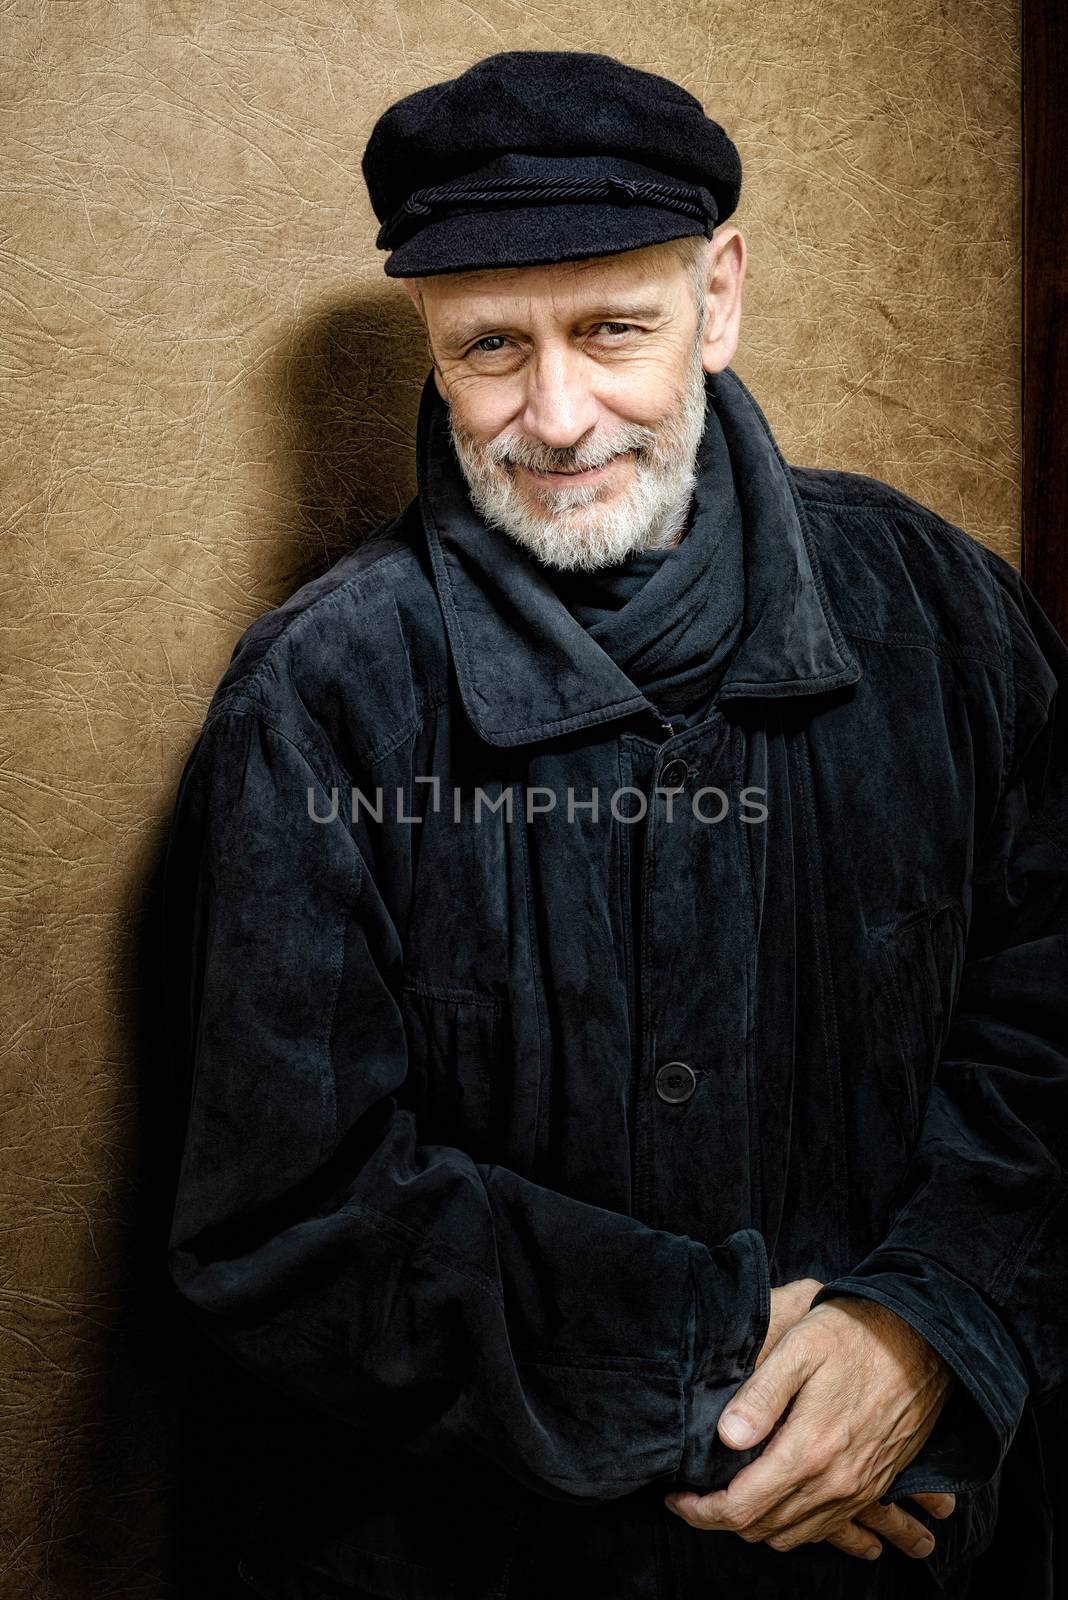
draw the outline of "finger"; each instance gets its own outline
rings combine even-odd
[[[873,1500],[858,1506],[857,1497],[831,1491],[832,1474],[826,1473],[803,1480],[796,1466],[779,1499],[762,1507],[759,1514],[745,1515],[740,1503],[730,1505],[729,1490],[753,1470],[747,1466],[721,1494],[724,1503],[714,1509],[695,1499],[697,1527],[732,1527],[750,1541],[762,1540],[777,1550],[789,1550],[799,1544],[820,1541],[833,1542],[841,1527],[840,1519],[846,1516],[890,1541],[907,1554],[918,1559],[929,1555],[936,1541],[931,1531],[900,1505]],[[956,1507],[955,1495],[931,1494],[911,1496],[926,1509],[938,1508],[938,1515],[946,1516]]]
[[[857,1505],[869,1502],[873,1494],[851,1495],[852,1504],[846,1504],[841,1479],[841,1460],[851,1444],[846,1432],[828,1410],[836,1395],[821,1392],[818,1380],[806,1383],[793,1401],[786,1416],[758,1457],[740,1470],[725,1489],[705,1496],[695,1512],[700,1525],[751,1529],[758,1539],[789,1530],[795,1523],[825,1511],[829,1513],[818,1528],[810,1522],[808,1537],[822,1538],[836,1520],[849,1516]]]
[[[824,1494],[814,1506],[811,1501],[803,1502],[796,1497],[789,1497],[765,1517],[741,1530],[742,1536],[748,1540],[758,1538],[778,1550],[790,1550],[801,1544],[824,1541],[838,1533],[856,1510],[856,1496],[840,1497]]]
[[[949,1493],[923,1493],[913,1494],[909,1497],[930,1514],[939,1519],[943,1519],[951,1515],[955,1508],[956,1502],[956,1495]]]
[[[855,1520],[868,1528],[876,1531],[883,1539],[888,1540],[907,1555],[919,1559],[931,1554],[935,1543],[934,1536],[925,1526],[898,1505],[874,1502],[855,1513]]]
[[[857,1558],[872,1560],[877,1559],[882,1552],[882,1544],[852,1520],[825,1536],[825,1541],[848,1554]]]
[[[738,1389],[719,1419],[717,1429],[723,1441],[733,1448],[749,1448],[767,1435],[818,1364],[812,1343],[804,1339],[798,1340],[792,1337],[794,1329],[788,1329],[755,1373]]]
[[[697,1529],[746,1529],[746,1538],[759,1539],[779,1531],[781,1510],[786,1505],[795,1519],[821,1505],[819,1479],[803,1473],[801,1462],[812,1432],[801,1426],[789,1427],[796,1411],[796,1405],[785,1425],[776,1432],[760,1456],[738,1472],[725,1489],[699,1494],[694,1491],[678,1491],[664,1498],[667,1505]],[[824,1493],[823,1502],[831,1498]]]

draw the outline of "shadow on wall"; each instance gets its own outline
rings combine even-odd
[[[297,583],[288,583],[289,573],[269,575],[273,585],[286,580],[285,594],[324,569],[378,525],[395,517],[416,492],[415,429],[420,393],[431,363],[421,323],[406,296],[398,289],[327,304],[294,326],[288,338],[259,369],[259,403],[273,441],[272,484],[286,529],[293,534],[302,564]]]
[[[164,861],[175,792],[160,797],[164,825],[147,862],[139,858],[133,873],[129,970],[134,992],[130,1045],[136,1073],[124,1219],[113,1261],[112,1303],[121,1308],[111,1327],[104,1369],[77,1449],[56,1468],[56,1519],[64,1525],[51,1566],[54,1600],[117,1592],[132,1597],[247,1600],[250,1591],[238,1581],[232,1525],[247,1475],[242,1466],[256,1449],[257,1388],[188,1323],[166,1274],[166,1246],[188,1102],[181,977],[167,964],[161,936]],[[250,540],[249,557],[270,567],[253,573],[256,593],[270,596],[263,608],[279,602],[400,511],[415,492],[415,418],[430,361],[420,325],[404,296],[379,294],[330,304],[302,320],[250,376],[253,403],[269,426],[271,515],[264,539]],[[231,644],[247,623],[235,615]],[[190,729],[190,751],[200,726]]]

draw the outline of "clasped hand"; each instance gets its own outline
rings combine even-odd
[[[860,1297],[838,1297],[808,1309],[821,1283],[807,1278],[773,1290],[769,1329],[752,1375],[739,1389],[718,1421],[718,1436],[731,1448],[747,1448],[769,1439],[761,1455],[739,1471],[725,1489],[702,1494],[673,1490],[664,1502],[694,1528],[732,1530],[751,1543],[763,1541],[782,1552],[802,1543],[824,1540],[852,1555],[874,1559],[883,1550],[876,1533],[917,1558],[929,1554],[934,1542],[927,1528],[898,1505],[881,1505],[879,1499],[895,1476],[921,1450],[944,1405],[953,1374],[934,1349],[905,1321],[880,1303]],[[910,1497],[936,1517],[948,1516],[956,1505],[952,1494],[917,1494]],[[730,1434],[735,1419],[751,1431]]]

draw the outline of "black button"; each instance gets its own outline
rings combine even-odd
[[[661,1099],[669,1103],[680,1103],[688,1100],[693,1093],[696,1085],[696,1077],[691,1068],[684,1062],[672,1061],[664,1064],[657,1071],[655,1080],[656,1092]]]
[[[680,758],[675,758],[667,763],[661,772],[660,787],[667,789],[682,789],[690,772],[687,763]]]

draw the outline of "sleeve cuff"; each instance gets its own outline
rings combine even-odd
[[[856,1272],[826,1283],[812,1300],[813,1307],[836,1295],[854,1295],[875,1300],[898,1314],[921,1334],[946,1362],[958,1380],[922,1450],[889,1484],[884,1501],[909,1493],[973,1491],[988,1482],[998,1470],[1013,1437],[1028,1396],[1027,1378],[1018,1353],[999,1318],[974,1287],[918,1252],[895,1250],[874,1252]]]
[[[722,1442],[716,1431],[718,1419],[728,1402],[751,1374],[768,1330],[770,1315],[770,1289],[768,1259],[764,1238],[758,1230],[746,1229],[732,1234],[720,1251],[696,1250],[691,1263],[693,1294],[689,1324],[689,1353],[686,1369],[684,1438],[682,1456],[672,1487],[687,1487],[705,1492],[724,1487],[742,1467],[761,1453],[763,1442],[749,1450],[734,1450]]]

